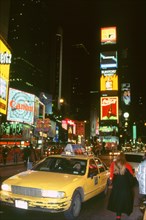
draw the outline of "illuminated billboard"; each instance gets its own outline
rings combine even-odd
[[[118,98],[117,96],[113,97],[115,96],[111,97],[101,97],[100,108],[101,108],[100,111],[100,119],[103,120],[118,120]]]
[[[36,124],[38,118],[39,119],[40,118],[44,120],[45,116],[45,106],[40,100],[37,96],[35,96],[34,101],[34,124]]]
[[[117,55],[117,51],[104,51],[106,52],[101,52],[100,55],[100,69],[113,69],[118,67]]]
[[[7,120],[12,121],[22,122],[24,123],[33,124],[34,120],[34,98],[35,96],[29,93],[28,93],[18,90],[11,88],[9,90],[8,104],[7,119]]]
[[[0,35],[0,113],[6,114],[7,110],[7,105],[8,89],[9,75],[11,60],[12,56],[7,44],[2,38]]]
[[[130,105],[131,103],[131,94],[130,87],[130,83],[122,83],[121,86],[121,99],[122,105]]]
[[[101,43],[102,45],[107,44],[115,44],[117,40],[117,38],[116,27],[103,27],[105,28],[101,28]]]
[[[108,135],[117,136],[118,134],[118,127],[116,126],[100,126],[99,129],[99,135],[105,135],[103,136]]]
[[[41,92],[39,96],[40,101],[45,105],[45,113],[48,114],[52,114],[52,95],[42,92]]]
[[[117,70],[101,70],[101,74],[105,76],[107,76],[108,74],[108,76],[112,75],[117,74]]]
[[[110,91],[112,90],[117,91],[118,89],[118,77],[115,73],[114,75],[106,75],[105,77],[103,74],[100,78],[100,91]]]

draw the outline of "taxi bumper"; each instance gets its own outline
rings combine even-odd
[[[61,199],[43,198],[37,198],[21,196],[4,192],[2,191],[0,194],[0,200],[1,204],[17,208],[29,210],[44,211],[52,213],[56,213],[65,211],[69,209],[71,202],[72,201],[66,198]]]

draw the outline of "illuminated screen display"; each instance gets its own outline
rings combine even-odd
[[[34,95],[18,90],[10,88],[9,91],[8,105],[7,120],[12,121],[22,122],[30,124],[33,124],[34,120]]]
[[[122,83],[121,86],[121,99],[122,105],[130,105],[131,103],[131,96],[130,83]]]
[[[101,120],[118,120],[118,97],[101,97],[101,103],[100,101],[101,105],[100,103],[101,110],[100,113],[101,113],[100,117],[101,115]]]
[[[99,140],[100,139],[107,144],[104,146],[108,149],[109,148],[110,149],[117,148],[117,146],[119,143],[119,138],[117,136],[113,136],[109,135],[111,136],[99,136]]]
[[[114,126],[100,126],[99,129],[99,134],[102,135],[110,135],[114,136],[118,135],[118,127]]]
[[[100,69],[111,69],[116,68],[118,67],[117,56],[117,51],[107,51],[105,52],[101,52],[100,55]]]
[[[7,111],[7,104],[8,90],[9,74],[10,67],[12,55],[5,42],[0,37],[0,113],[2,113],[6,115]]]
[[[102,45],[107,44],[115,44],[117,39],[116,28],[117,27],[104,27],[106,28],[101,28],[101,43]]]
[[[114,75],[104,75],[106,76],[102,75],[100,78],[100,91],[110,91],[112,90],[117,91],[118,89],[118,77],[115,73]]]

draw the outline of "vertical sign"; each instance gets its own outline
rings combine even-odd
[[[11,61],[12,56],[11,53],[3,39],[0,36],[0,113],[2,113],[6,115],[7,107],[8,88],[9,76],[10,67]]]

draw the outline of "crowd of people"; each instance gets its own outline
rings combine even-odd
[[[13,147],[9,147],[6,145],[1,147],[0,150],[0,164],[1,162],[4,166],[5,165],[8,163],[18,164],[16,163],[20,162],[24,162],[24,163],[26,166],[29,161],[29,164],[34,163],[40,159],[41,155],[40,156],[40,151],[36,149],[30,144],[29,146],[22,148],[21,148],[15,144]]]

